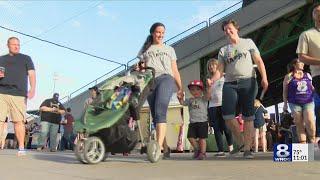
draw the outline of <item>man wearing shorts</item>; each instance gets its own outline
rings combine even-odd
[[[0,66],[2,70],[0,73],[0,129],[2,129],[3,124],[5,121],[7,116],[10,116],[14,124],[15,135],[16,135],[18,142],[19,150],[17,155],[20,156],[26,154],[24,147],[25,129],[24,125],[26,117],[26,98],[30,99],[34,97],[35,93],[36,78],[34,65],[30,57],[26,55],[20,53],[20,42],[18,38],[14,37],[10,37],[7,42],[9,54],[0,57]],[[28,92],[28,76],[29,80],[30,87]]]
[[[306,31],[305,31],[300,35],[296,51],[299,57],[299,60],[304,63],[310,65],[310,68],[312,77],[313,85],[317,94],[320,95],[320,5],[318,2],[313,8],[312,15],[314,22],[314,27]],[[320,123],[318,120],[316,123],[316,143],[317,141],[320,147]],[[316,114],[318,113],[317,111]]]

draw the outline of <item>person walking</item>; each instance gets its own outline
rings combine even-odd
[[[315,135],[314,108],[313,94],[314,88],[312,84],[312,78],[310,74],[303,72],[304,68],[304,63],[298,59],[294,59],[291,63],[292,70],[286,75],[283,81],[283,103],[284,101],[283,111],[288,111],[288,103],[291,110],[297,130],[297,132],[300,143],[307,143],[308,138],[311,144],[315,142]]]
[[[177,67],[177,58],[174,49],[170,46],[164,44],[163,40],[165,32],[165,25],[159,22],[152,25],[149,31],[150,33],[147,38],[141,50],[139,51],[138,56],[141,62],[145,62],[146,66],[149,67],[154,68],[155,72],[154,88],[150,95],[147,97],[148,103],[150,108],[153,121],[156,125],[156,138],[158,143],[160,147],[164,152],[164,158],[170,157],[170,149],[167,145],[165,137],[166,136],[167,122],[167,111],[169,104],[171,98],[175,89],[175,84],[178,89],[177,94],[180,99],[183,97],[182,83],[181,82],[180,74]]]
[[[209,120],[211,123],[214,129],[214,134],[216,142],[218,149],[218,153],[214,156],[219,157],[224,157],[226,156],[224,150],[223,133],[225,136],[227,141],[229,153],[233,150],[233,139],[231,131],[226,127],[225,122],[223,118],[222,111],[222,92],[223,86],[225,79],[223,75],[220,79],[219,79],[211,86],[212,90],[207,92],[211,92],[210,96],[211,96],[210,100],[209,101],[208,110]],[[215,76],[213,75],[217,72],[218,64],[218,60],[216,59],[210,59],[208,62],[207,69],[210,77]]]
[[[250,159],[254,158],[250,150],[252,146],[254,110],[253,104],[257,94],[257,88],[256,73],[253,65],[253,61],[256,64],[261,76],[261,85],[265,93],[268,87],[268,82],[265,67],[259,51],[253,41],[249,39],[240,38],[238,35],[240,28],[237,22],[233,20],[227,20],[222,23],[222,29],[227,37],[229,42],[228,44],[220,49],[218,55],[219,64],[217,73],[210,79],[215,82],[225,74],[225,82],[223,87],[222,104],[222,111],[227,127],[231,130],[238,146],[239,146],[229,153],[234,154],[244,149],[244,157]],[[235,118],[237,105],[240,105],[241,109],[242,117],[244,121],[244,131],[242,136],[239,129],[239,125]]]
[[[18,143],[18,151],[17,155],[20,156],[26,155],[26,152],[24,144],[25,136],[25,124],[26,118],[27,98],[30,99],[34,98],[36,87],[36,75],[34,65],[32,59],[27,55],[20,53],[20,40],[16,37],[10,37],[7,41],[7,45],[9,50],[8,54],[0,57],[0,132],[8,115],[10,118],[14,124],[15,135],[17,139]],[[28,87],[28,80],[30,85],[28,89]]]
[[[190,124],[189,124],[187,137],[189,141],[193,148],[194,152],[193,158],[195,159],[202,160],[206,158],[206,139],[208,136],[208,119],[207,110],[208,100],[212,93],[204,93],[204,86],[201,80],[194,80],[189,83],[188,88],[192,97],[185,99],[186,100],[179,99],[181,105],[188,106],[190,119]],[[209,86],[208,90],[211,91],[211,86]]]
[[[65,109],[61,102],[59,102],[59,95],[58,93],[54,93],[52,98],[44,100],[40,106],[40,110],[41,114],[40,113],[41,119],[41,131],[39,139],[39,144],[37,150],[42,150],[45,146],[47,141],[47,137],[49,137],[49,148],[51,152],[55,152],[57,149],[56,150],[57,144],[57,138],[59,127],[62,117],[65,113]]]
[[[310,29],[305,31],[300,35],[297,47],[296,52],[298,55],[300,61],[308,65],[310,65],[310,70],[311,72],[313,85],[318,96],[320,95],[320,48],[319,44],[320,40],[320,3],[318,3],[313,6],[312,15],[312,16],[314,23],[314,27],[310,28]],[[320,131],[318,130],[316,134],[316,142],[318,142],[320,148]],[[320,129],[320,122],[316,122],[317,129]],[[317,115],[320,112],[316,112]]]

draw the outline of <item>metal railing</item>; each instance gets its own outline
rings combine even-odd
[[[189,34],[184,36],[185,37],[179,38],[179,40],[174,42],[169,45],[171,45],[178,42],[179,41],[183,40],[185,38],[198,32],[203,29],[208,27],[208,23],[207,21],[203,21],[201,22],[196,25],[195,25],[188,29],[180,33],[165,41],[165,44],[170,44],[167,42],[169,42],[177,38],[178,37],[180,37],[182,35],[186,34],[186,33],[191,31],[191,30],[193,31]],[[200,26],[202,27],[198,29],[195,29],[199,27],[200,27]],[[206,26],[201,26],[202,25],[204,24]]]
[[[241,26],[240,25],[240,29],[244,29],[244,28],[249,26],[260,21],[260,20],[273,13],[280,10],[285,7],[286,7],[295,1],[291,1],[282,6],[269,12],[261,17],[258,18],[253,21]],[[208,44],[203,47],[200,48],[196,51],[191,53],[191,54],[196,52],[206,47],[211,45],[216,42],[218,42],[224,39],[226,37],[222,37],[220,38],[215,40],[215,42],[212,42]],[[234,11],[222,17],[218,20],[217,19],[214,23],[219,21],[221,19],[231,15],[237,11],[237,10]],[[183,56],[182,59],[186,57],[186,56],[190,56],[190,54]],[[319,1],[320,1],[320,0],[317,0]]]
[[[217,16],[224,14],[222,13],[226,12],[231,9],[237,6],[238,5],[242,4],[242,0],[238,2],[227,8],[212,16],[208,19],[209,27],[212,24],[217,22],[223,18],[231,14],[232,14],[241,9],[241,7],[236,7],[238,8],[232,11],[233,12],[227,12],[229,13],[224,16],[219,18],[214,21],[212,20],[217,17],[219,17]]]
[[[228,12],[228,14],[222,17],[221,17],[213,22],[212,21],[213,18],[217,17],[223,13],[226,12],[232,8],[233,8],[242,3],[242,0],[238,2],[214,15],[207,20],[208,21],[203,21],[197,24],[178,34],[170,38],[163,43],[168,44],[170,45],[178,43],[178,42],[183,40],[200,31],[208,27],[213,23],[214,23],[227,16],[234,13],[240,9],[242,8],[240,7],[239,7],[231,12]],[[97,81],[102,78],[120,68],[124,66],[126,68],[123,70],[127,70],[131,66],[132,62],[136,61],[139,59],[136,57],[127,62],[126,64],[121,64],[121,65],[96,79],[90,82],[76,90],[59,100],[63,102],[66,98],[68,103],[73,95],[83,89],[87,87],[93,83],[97,84]],[[169,42],[176,39],[176,38],[180,37],[179,39],[170,44]],[[116,75],[109,77],[110,78],[115,76]],[[117,72],[120,73],[121,71]]]
[[[177,43],[198,32],[208,27],[213,23],[214,23],[227,16],[232,14],[241,9],[241,6],[228,13],[228,14],[220,18],[213,22],[212,21],[213,18],[217,17],[223,13],[237,6],[242,4],[242,0],[241,0],[229,7],[212,16],[207,20],[209,21],[203,21],[195,25],[180,33],[170,38],[163,43],[167,44],[172,45]],[[138,58],[136,57],[127,62],[127,69],[133,61],[138,60]],[[178,40],[171,43],[169,42],[173,40],[174,40],[179,37],[180,37]],[[189,33],[188,32],[192,31],[193,32]],[[185,35],[182,37],[180,36]],[[188,33],[187,36],[186,33]]]
[[[127,66],[123,64],[113,69],[105,74],[90,82],[79,88],[68,95],[60,99],[60,101],[66,103],[64,102],[69,102],[71,98],[72,96],[73,98],[73,95],[81,90],[90,86],[92,86],[92,84],[97,85],[99,80],[103,78],[105,80],[104,76],[105,77],[109,75],[113,72],[117,70],[122,67],[124,67],[124,69],[122,71],[128,69],[127,68]],[[120,71],[118,71],[117,74],[113,75],[107,78],[110,78],[115,76],[119,73],[122,72]]]
[[[132,59],[127,62],[127,70],[131,65],[130,66],[131,62],[136,61],[134,60],[138,60],[138,58],[136,57]]]

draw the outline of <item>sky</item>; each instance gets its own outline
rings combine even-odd
[[[150,26],[155,22],[163,22],[166,26],[165,40],[170,38],[203,21],[206,21],[214,15],[240,1],[238,0],[223,0],[201,1],[197,1],[0,1],[0,26],[8,28],[49,41],[74,49],[117,62],[121,64],[125,64],[136,56],[149,32]],[[61,97],[66,96],[83,86],[119,66],[119,64],[117,64],[79,53],[44,42],[13,32],[0,28],[0,56],[8,53],[6,42],[9,37],[14,36],[20,38],[21,49],[21,53],[29,55],[35,64],[37,79],[36,95],[33,99],[28,101],[28,109],[37,109],[44,99],[52,97],[53,92],[59,92]],[[94,86],[94,82],[72,95],[74,96],[86,90],[90,86]],[[174,42],[187,35],[187,33],[174,39],[169,42]],[[239,8],[241,4],[231,9],[232,10]],[[120,67],[118,71],[124,69],[124,67]],[[219,16],[225,15],[227,12]]]

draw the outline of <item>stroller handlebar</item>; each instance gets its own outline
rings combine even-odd
[[[142,67],[142,69],[148,70],[148,69],[152,71],[153,79],[155,76],[155,69],[152,67]]]
[[[155,69],[152,67],[146,67],[142,66],[139,64],[137,64],[139,68],[138,67],[138,71],[136,68],[137,68],[135,65],[130,68],[129,71],[130,72],[136,71],[141,72],[141,70],[151,70],[152,71],[153,79],[155,76]]]

